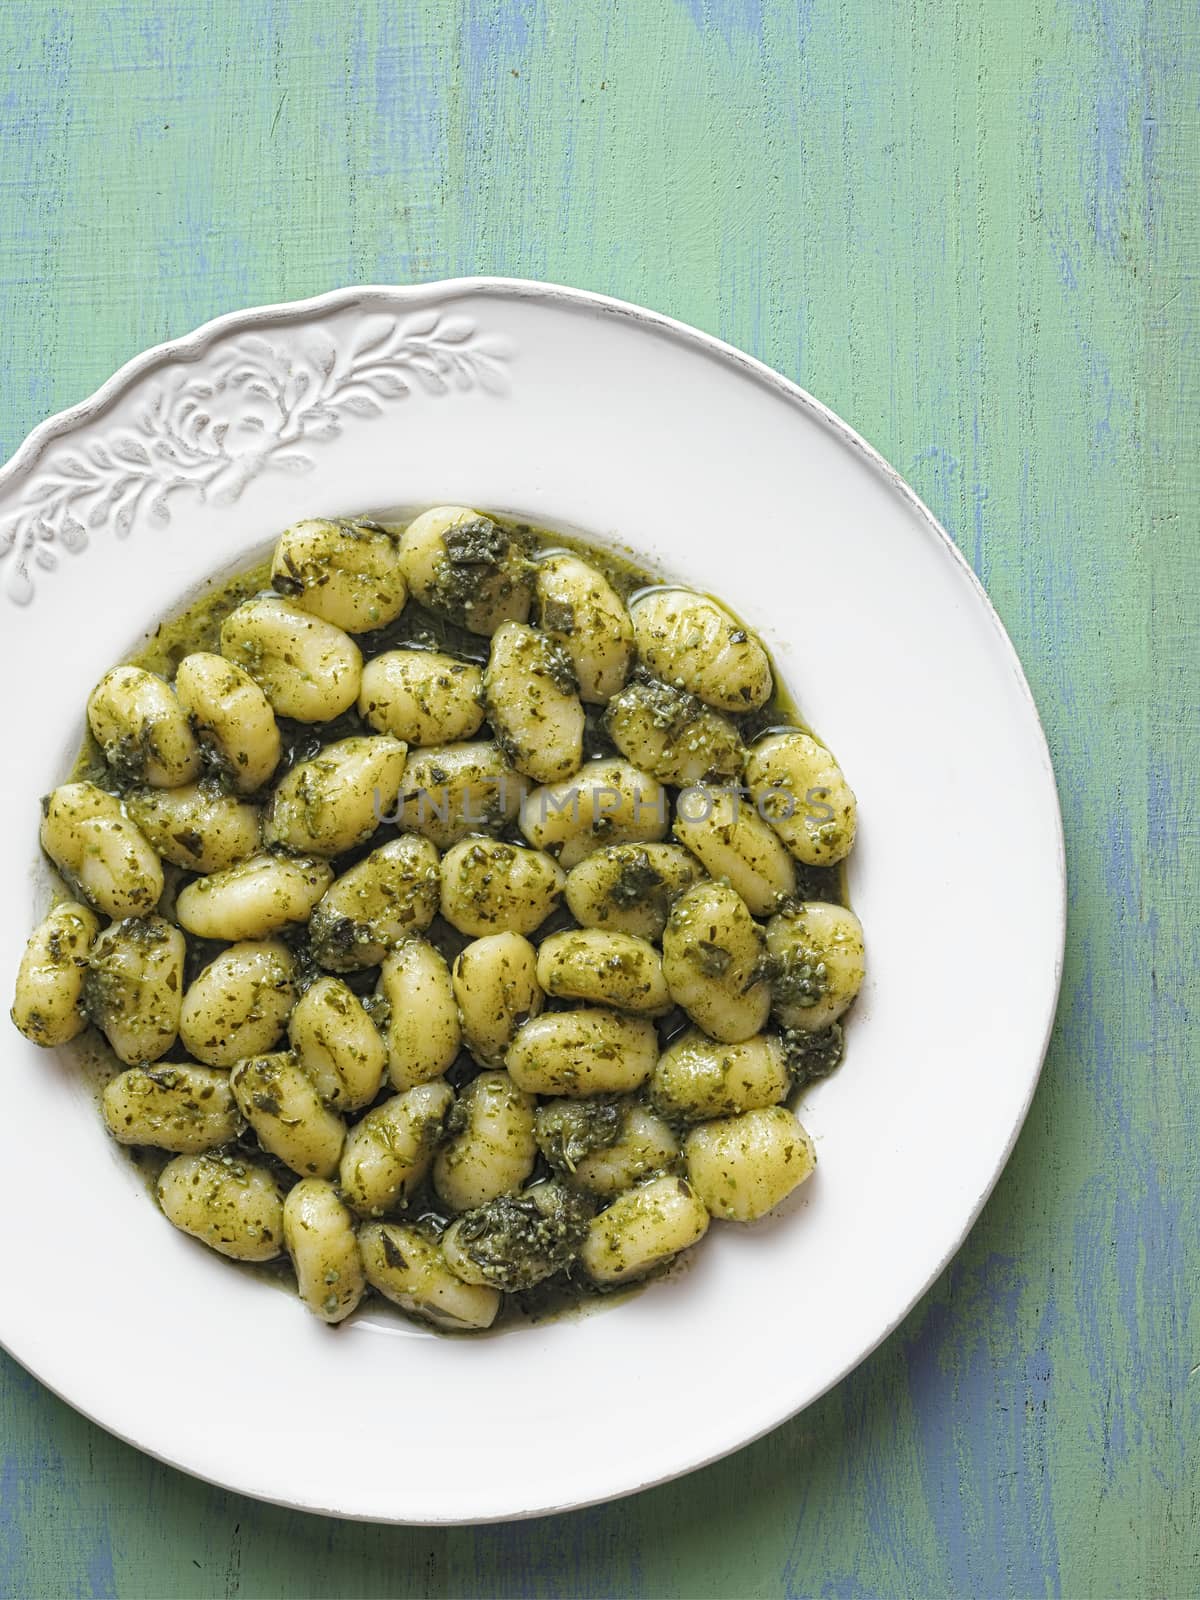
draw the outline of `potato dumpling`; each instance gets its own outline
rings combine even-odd
[[[293,1009],[288,1024],[288,1036],[293,1049],[324,1103],[340,1111],[354,1111],[370,1104],[382,1086],[387,1060],[386,1048],[375,1024],[358,997],[340,979],[321,977],[308,987]]]
[[[745,751],[737,727],[727,716],[707,706],[694,695],[647,677],[637,677],[611,699],[603,722],[617,748],[633,764],[676,786],[694,785],[705,779],[720,780],[740,775]]]
[[[532,598],[532,570],[524,542],[480,512],[459,506],[439,506],[420,515],[405,529],[400,546],[401,561],[412,595],[428,609],[479,635],[489,636],[505,621],[525,622]]]
[[[583,1245],[594,1207],[588,1197],[554,1180],[537,1182],[522,1193],[496,1196],[452,1223],[441,1240],[446,1263],[467,1283],[486,1285],[511,1293],[529,1289],[570,1265]]]
[[[280,845],[299,854],[335,856],[366,841],[395,807],[405,767],[407,745],[388,736],[349,737],[324,746],[318,755],[293,767],[276,788],[264,825],[264,841],[269,845]]]
[[[725,879],[741,897],[754,915],[765,916],[775,910],[781,898],[794,892],[796,880],[793,860],[775,832],[757,813],[752,804],[734,792],[700,786],[683,791],[678,798],[674,826],[675,837],[696,855],[712,877]]]
[[[501,1305],[501,1293],[492,1287],[466,1284],[449,1269],[438,1240],[418,1227],[391,1223],[369,1224],[360,1230],[359,1239],[367,1280],[380,1293],[409,1313],[450,1331],[473,1331],[487,1329],[494,1321]]]
[[[342,1202],[332,1184],[320,1178],[301,1179],[289,1192],[283,1206],[283,1239],[295,1269],[299,1295],[310,1311],[329,1324],[341,1322],[357,1307],[367,1285],[352,1212]]]
[[[270,1051],[282,1035],[296,998],[294,958],[287,946],[278,940],[236,942],[222,951],[197,976],[184,994],[178,1033],[187,1052],[211,1067],[230,1068],[240,1059]]]
[[[414,936],[404,941],[384,960],[377,991],[387,1008],[386,1040],[389,1079],[396,1088],[405,1089],[441,1076],[453,1063],[461,1047],[461,1028],[449,969],[442,954],[424,939]]]
[[[452,968],[452,982],[460,1019],[463,1042],[476,1061],[485,1066],[501,1066],[518,1027],[543,1010],[545,998],[536,976],[536,952],[527,939],[517,933],[503,932],[473,940],[459,953]]]
[[[162,859],[191,871],[205,874],[226,869],[258,852],[261,842],[261,815],[257,807],[223,791],[216,781],[209,780],[172,788],[133,789],[125,797],[127,812]]]
[[[185,941],[178,928],[158,916],[124,919],[103,930],[92,945],[84,988],[84,1007],[90,1019],[102,1030],[118,1059],[127,1064],[156,1061],[170,1049],[177,1037],[183,993]]]
[[[791,1083],[781,1041],[775,1034],[761,1033],[739,1043],[725,1044],[711,1039],[697,1028],[690,1028],[672,1040],[660,1056],[647,1091],[655,1107],[664,1115],[680,1121],[692,1122],[776,1104],[786,1098]]]
[[[399,616],[407,600],[407,586],[399,559],[398,537],[376,523],[354,520],[310,519],[291,525],[280,537],[272,560],[271,586],[298,608],[352,634],[384,626]]]
[[[346,1203],[361,1216],[382,1216],[393,1209],[422,1182],[429,1170],[444,1121],[454,1099],[453,1091],[443,1079],[417,1085],[376,1105],[350,1129],[340,1163],[339,1186]]]
[[[649,942],[634,936],[595,929],[574,929],[550,936],[539,946],[537,964],[538,981],[547,995],[610,1006],[615,1009],[659,1017],[671,1009],[672,1000],[663,976],[660,955]]]
[[[686,1180],[673,1176],[655,1177],[623,1193],[592,1221],[581,1254],[584,1269],[595,1282],[616,1285],[643,1276],[700,1240],[708,1229],[709,1217],[706,1208]]]
[[[534,1125],[539,1148],[552,1166],[569,1177],[570,1181],[601,1197],[610,1197],[632,1186],[643,1178],[670,1165],[678,1155],[679,1143],[667,1122],[638,1098],[627,1096],[589,1100],[551,1099],[540,1104]]]
[[[673,898],[703,876],[702,868],[690,852],[675,844],[653,843],[608,846],[594,851],[569,872],[565,888],[567,908],[581,925],[656,941],[661,939]]]
[[[405,937],[427,930],[438,910],[440,891],[439,857],[435,846],[428,840],[415,835],[402,835],[373,851],[337,879],[318,902],[308,928],[313,953],[322,966],[333,971],[351,971],[379,964]]]
[[[181,926],[196,937],[232,941],[260,939],[293,923],[304,922],[333,879],[333,870],[325,861],[291,859],[262,853],[221,872],[194,880],[181,891],[176,900],[176,917]]]
[[[810,735],[797,731],[772,734],[756,742],[747,755],[745,781],[758,809],[795,858],[808,865],[833,865],[849,854],[856,834],[856,799],[834,757]]]
[[[595,567],[573,554],[558,552],[538,560],[535,570],[535,619],[546,636],[557,644],[570,660],[582,700],[592,704],[605,704],[623,685],[633,656],[633,627],[624,603],[610,583]]]
[[[622,760],[603,758],[588,762],[568,781],[531,790],[520,806],[520,829],[530,843],[554,855],[568,871],[599,846],[660,840],[666,835],[671,818],[668,793],[654,777]]]
[[[413,747],[443,744],[466,740],[476,733],[484,720],[482,669],[477,665],[438,651],[408,648],[386,652],[370,660],[364,668],[358,703],[359,714],[377,732],[391,735]]]
[[[796,903],[771,919],[767,926],[766,941],[772,968],[771,988],[773,1013],[785,1027],[810,1032],[824,1029],[843,1015],[860,990],[866,972],[862,925],[852,911],[839,906],[816,901]]]
[[[507,1069],[517,1086],[533,1094],[585,1096],[636,1089],[649,1078],[657,1058],[657,1036],[651,1021],[598,1008],[582,1008],[546,1013],[521,1025],[506,1056]]]
[[[286,1051],[249,1057],[238,1062],[231,1072],[231,1085],[241,1113],[254,1130],[261,1146],[302,1176],[332,1177],[336,1172],[346,1136],[345,1123],[322,1104],[315,1087],[294,1054]]]
[[[527,780],[517,773],[494,741],[471,741],[430,747],[410,752],[404,775],[397,820],[404,831],[417,833],[431,840],[441,850],[446,850],[471,834],[497,833],[516,818],[528,788]]]
[[[282,742],[272,705],[260,687],[244,670],[219,655],[198,651],[185,657],[176,670],[175,693],[195,732],[204,757],[236,794],[253,794],[269,782],[282,754]]]
[[[777,1105],[703,1123],[689,1132],[683,1148],[690,1183],[712,1216],[740,1222],[753,1221],[769,1212],[812,1174],[817,1160],[812,1140],[790,1110]]]
[[[673,1000],[687,1012],[692,1021],[713,1038],[730,1044],[747,1039],[764,1028],[772,998],[765,978],[763,934],[740,897],[728,885],[704,881],[687,890],[674,902],[663,938],[663,971]]]
[[[70,884],[76,887],[87,903],[103,914],[116,919],[153,912],[164,890],[164,875],[158,855],[115,797],[86,781],[61,785],[46,798],[40,836],[43,849]]]
[[[769,657],[758,639],[712,599],[689,590],[673,588],[653,588],[632,601],[630,608],[639,658],[652,675],[666,683],[688,691],[718,710],[740,714],[760,708],[769,699],[773,686]]]
[[[90,728],[110,767],[123,780],[139,781],[152,786],[170,788],[189,783],[199,775],[202,756],[185,713],[172,689],[162,678],[137,666],[121,666],[108,671],[93,691],[87,706]]]
[[[225,1255],[243,1261],[268,1261],[282,1254],[283,1245],[283,1193],[271,1172],[264,1166],[232,1156],[204,1153],[179,1155],[164,1167],[157,1181],[157,1196],[163,1213],[178,1228]]]
[[[11,1017],[18,1029],[34,1043],[47,1047],[65,1044],[78,1035],[87,1024],[81,1003],[90,950],[100,925],[90,908],[69,899],[54,907],[29,938],[18,972]]]
[[[565,874],[552,857],[543,852],[484,838],[470,838],[451,848],[441,860],[441,909],[443,917],[462,933],[479,936],[504,929],[524,935],[532,933],[556,908],[565,883]]]
[[[502,622],[493,635],[488,665],[484,674],[484,695],[488,718],[496,739],[513,766],[536,782],[551,783],[568,777],[580,767],[585,717],[570,659],[540,631],[518,622]]]
[[[216,1148],[236,1138],[244,1126],[226,1072],[199,1066],[158,1062],[153,1066],[131,1067],[118,1075],[105,1086],[102,1098],[102,1114],[109,1133],[121,1144],[153,1147],[177,1153],[196,1153]]]
[[[433,1183],[438,1196],[451,1211],[465,1211],[520,1188],[532,1171],[538,1150],[534,1135],[534,1097],[517,1088],[506,1071],[485,1071],[464,1087],[450,1111],[446,1124],[447,1142],[440,1148],[433,1163]]]
[[[276,714],[306,723],[332,720],[355,703],[361,686],[362,660],[360,649],[345,631],[274,596],[246,600],[225,619],[220,634],[221,654],[246,671],[264,692]]]

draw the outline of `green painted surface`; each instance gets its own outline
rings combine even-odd
[[[863,431],[915,484],[981,573],[1020,651],[1042,710],[1060,776],[1071,870],[1071,926],[1062,1007],[1046,1074],[1015,1157],[961,1256],[893,1338],[860,1371],[804,1416],[725,1464],[618,1506],[526,1525],[436,1533],[341,1525],[258,1506],[158,1467],[75,1416],[9,1362],[0,1367],[0,1593],[14,1596],[411,1595],[547,1596],[1186,1595],[1200,1593],[1200,1173],[1188,1014],[1197,918],[1197,203],[1186,168],[1195,151],[1200,20],[1185,0],[391,0],[332,6],[294,0],[10,1],[0,11],[0,287],[6,373],[0,400],[0,448],[7,454],[41,416],[85,396],[128,356],[226,309],[350,284],[487,272],[542,277],[620,294],[709,328],[798,379]],[[170,1348],[167,1318],[146,1350]]]

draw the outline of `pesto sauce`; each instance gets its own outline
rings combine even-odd
[[[127,657],[127,662],[170,679],[184,656],[196,652],[220,653],[220,629],[225,618],[247,598],[273,592],[270,556],[228,577],[211,580],[192,603],[160,622],[142,646]],[[528,1289],[507,1294],[491,1333],[502,1333],[516,1326],[578,1315],[628,1299],[651,1282],[687,1271],[692,1261],[687,1253],[635,1282],[604,1287],[562,1271]],[[410,600],[399,617],[383,628],[354,636],[365,660],[400,647],[437,650],[484,667],[488,660],[488,640]],[[623,600],[646,587],[674,580],[637,564],[631,557],[591,545],[586,540],[498,516],[489,519],[535,553],[567,549],[598,568]],[[353,708],[334,721],[314,726],[279,718],[284,754],[274,780],[333,740],[372,732]],[[756,712],[730,716],[747,744],[767,729],[793,728],[816,736],[773,671],[774,687],[770,700]],[[68,1048],[98,1105],[106,1084],[123,1068],[98,1030],[90,1026]],[[849,906],[844,865],[812,868],[796,861],[797,897]],[[66,781],[89,781],[111,793],[123,788],[88,730]],[[841,1058],[840,1027],[835,1048],[813,1049],[806,1041],[795,1045],[793,1071],[797,1089],[834,1069]],[[425,1220],[441,1231],[451,1220],[426,1182],[394,1220]],[[229,1265],[295,1294],[297,1284],[287,1254],[265,1264],[230,1260]],[[587,705],[583,760],[618,754],[603,724],[604,707]],[[157,1179],[172,1154],[150,1147],[122,1148],[154,1199]],[[426,935],[450,963],[470,939],[438,917]],[[189,936],[185,980],[187,984],[225,946]],[[336,875],[401,831],[384,823],[367,843],[333,860]],[[260,1148],[248,1132],[245,1150],[274,1173],[286,1191],[300,1178]],[[465,1050],[446,1075],[457,1090],[480,1071]],[[366,1000],[376,984],[377,970],[336,974]],[[159,909],[170,910],[175,892],[195,875],[167,865],[167,887]],[[313,965],[304,928],[279,934],[295,947],[301,969]],[[543,924],[540,935],[576,926],[564,905]],[[664,1043],[685,1024],[675,1012],[659,1022]],[[192,1059],[178,1041],[167,1054],[176,1062]],[[500,837],[526,844],[514,822]],[[543,1157],[530,1181],[553,1174]],[[483,741],[495,736],[486,722],[472,738]],[[438,1327],[440,1336],[481,1338],[478,1332],[458,1334]],[[375,1104],[394,1093],[386,1081]],[[570,1004],[550,997],[548,1011]],[[376,1310],[388,1303],[374,1298],[364,1302]],[[398,533],[404,524],[382,524]],[[726,601],[710,596],[728,612]]]

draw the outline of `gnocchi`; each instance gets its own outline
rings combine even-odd
[[[717,710],[734,713],[757,710],[767,702],[774,687],[769,659],[761,642],[713,600],[691,591],[673,588],[653,588],[634,599],[630,608],[638,654],[643,665],[655,678],[691,693]]]
[[[387,1008],[385,1034],[390,1082],[402,1090],[439,1077],[452,1065],[461,1047],[461,1026],[449,968],[441,952],[423,938],[415,937],[406,940],[383,962],[377,991]]]
[[[32,933],[17,975],[12,1021],[35,1044],[66,1047],[93,1025],[104,1127],[152,1169],[163,1216],[214,1250],[240,1262],[277,1262],[315,1319],[337,1325],[372,1295],[437,1328],[462,1332],[646,1279],[701,1241],[711,1222],[750,1223],[776,1207],[814,1171],[815,1147],[788,1104],[841,1062],[844,1017],[865,979],[862,926],[845,905],[839,866],[855,842],[856,800],[831,753],[795,722],[761,642],[713,598],[676,586],[654,587],[600,550],[576,552],[522,525],[449,504],[398,525],[352,516],[301,520],[283,531],[270,560],[160,629],[145,654],[106,673],[88,699],[89,737],[73,775],[44,801],[40,842],[71,892]]]
[[[767,924],[766,945],[773,967],[771,983],[772,1005],[775,1015],[785,1027],[811,1032],[824,1029],[841,1017],[858,994],[865,975],[865,959],[862,927],[855,915],[845,907],[818,902],[800,902],[782,911]]]
[[[179,929],[160,916],[113,922],[96,937],[89,955],[82,1002],[89,1019],[103,1032],[117,1059],[126,1064],[152,1062],[163,1056],[177,1040],[183,993],[185,941]]]
[[[811,866],[828,866],[847,857],[855,841],[857,817],[856,799],[834,757],[811,736],[798,730],[770,735],[757,742],[748,753],[745,766],[746,783],[759,811],[796,859]]]
[[[669,830],[669,795],[656,779],[624,761],[601,758],[585,763],[568,782],[534,789],[520,803],[520,828],[529,843],[554,855],[564,870],[577,866],[596,846],[661,840]]]
[[[691,1020],[714,1040],[737,1044],[762,1030],[771,1006],[771,992],[766,979],[764,934],[738,894],[726,884],[702,881],[683,893],[673,905],[663,937],[663,972],[673,1000],[686,1012]]]
[[[290,526],[280,537],[272,560],[271,585],[295,607],[351,634],[378,628],[394,620],[404,608],[408,594],[396,537],[380,524],[358,520],[309,519]]]
[[[649,678],[641,678],[630,683],[610,700],[605,718],[606,728],[622,755],[663,782],[686,787],[711,779],[731,778],[740,775],[745,754],[741,738],[734,721],[684,691]]]
[[[484,682],[485,707],[497,741],[514,768],[539,783],[553,783],[577,772],[582,758],[584,715],[572,666],[562,650],[537,629],[515,622],[503,622],[493,635]]]
[[[505,1194],[484,1203],[452,1223],[441,1240],[446,1263],[464,1282],[490,1286],[511,1293],[529,1289],[571,1264],[585,1242],[592,1208],[578,1192],[553,1181],[539,1182],[519,1195]]]
[[[229,1078],[239,1109],[263,1147],[298,1174],[329,1178],[337,1171],[346,1136],[345,1123],[322,1104],[314,1084],[292,1053],[279,1052],[240,1059]]]
[[[484,1071],[464,1088],[451,1110],[446,1123],[447,1140],[438,1152],[433,1165],[433,1183],[438,1196],[453,1213],[468,1210],[519,1188],[531,1174],[538,1151],[534,1133],[534,1097],[517,1088],[506,1071]]]
[[[446,921],[462,933],[478,937],[504,928],[523,935],[532,934],[557,906],[567,877],[554,858],[543,852],[484,838],[470,838],[451,848],[441,860],[441,912]]]
[[[358,702],[359,715],[378,733],[389,735],[414,747],[451,743],[472,738],[484,721],[483,672],[477,665],[436,650],[404,649],[387,652],[371,659],[364,668]]]
[[[339,1166],[339,1188],[348,1205],[362,1217],[382,1216],[393,1209],[420,1184],[430,1169],[446,1116],[454,1100],[453,1090],[443,1079],[418,1085],[375,1106],[348,1132]]]
[[[654,1106],[665,1116],[689,1123],[776,1104],[784,1099],[790,1089],[790,1077],[783,1047],[777,1035],[763,1033],[738,1043],[722,1044],[695,1028],[690,1028],[671,1041],[658,1060],[648,1091]]]
[[[477,1062],[484,1067],[501,1066],[518,1026],[542,1012],[546,998],[537,978],[537,955],[529,940],[511,930],[475,939],[458,954],[452,970],[452,983],[459,1014],[463,1043]]]
[[[618,1010],[649,1016],[661,1016],[671,1009],[672,999],[663,975],[660,953],[647,941],[631,935],[592,929],[582,929],[551,935],[540,945],[537,961],[537,980],[547,995],[613,1007]]]
[[[229,941],[261,939],[290,925],[305,921],[331,884],[334,872],[325,861],[298,859],[263,853],[222,871],[194,880],[178,893],[175,913],[182,929],[196,937]]]
[[[584,1269],[596,1282],[614,1285],[642,1277],[697,1243],[709,1229],[709,1211],[687,1181],[677,1176],[659,1176],[624,1191],[592,1221],[580,1255]]]
[[[370,1285],[405,1311],[450,1331],[478,1331],[490,1327],[499,1312],[502,1294],[493,1287],[467,1283],[450,1268],[438,1240],[420,1227],[378,1222],[363,1229],[359,1236],[365,1272]]]
[[[156,675],[135,666],[121,666],[104,675],[88,701],[88,722],[109,766],[121,777],[168,789],[188,783],[199,775],[201,763],[200,751],[186,715],[170,685]]]
[[[275,790],[264,828],[265,843],[303,855],[338,856],[366,841],[376,831],[384,815],[395,807],[407,755],[406,745],[385,735],[368,738],[353,737],[325,746],[319,755],[294,767]]]
[[[310,942],[319,963],[331,971],[346,972],[375,966],[406,937],[427,930],[438,910],[441,876],[437,849],[429,840],[407,833],[376,849],[335,880],[318,901],[309,924]]]
[[[430,840],[439,850],[447,850],[471,834],[501,831],[516,818],[528,787],[493,740],[426,747],[410,755],[406,766],[402,790],[394,819],[405,832],[415,832]]]
[[[341,980],[324,975],[310,985],[292,1009],[287,1023],[289,1044],[324,1104],[336,1110],[354,1112],[371,1104],[382,1087],[388,1062],[384,1041],[362,1002]]]
[[[461,506],[441,506],[419,515],[405,530],[400,548],[402,566],[413,594],[432,611],[455,622],[477,635],[492,635],[504,621],[525,622],[532,599],[532,570],[522,538],[486,516]]]
[[[535,575],[535,606],[537,623],[546,637],[563,651],[571,663],[582,701],[603,706],[618,692],[627,677],[633,657],[633,627],[627,610],[618,593],[598,569],[569,552],[554,552],[538,560]]]
[[[257,807],[222,791],[215,783],[199,782],[176,788],[132,790],[125,796],[128,813],[162,860],[191,871],[205,874],[224,870],[257,853],[261,842],[261,815]]]
[[[54,908],[30,937],[20,964],[11,1014],[13,1022],[25,1036],[41,1046],[63,1045],[80,1034],[87,1021],[82,1004],[89,953],[101,924],[90,908],[69,899]]]
[[[317,1178],[304,1178],[289,1191],[283,1205],[282,1221],[284,1242],[295,1269],[299,1296],[313,1313],[331,1325],[342,1321],[355,1310],[366,1288],[366,1276],[353,1215],[340,1199],[333,1183]]]
[[[110,1134],[118,1143],[150,1147],[182,1154],[195,1154],[223,1146],[238,1136],[244,1125],[226,1072],[185,1063],[160,1063],[150,1066],[130,1067],[105,1085],[101,1105],[103,1118]]]
[[[225,1255],[240,1261],[269,1261],[281,1254],[283,1237],[283,1193],[273,1173],[261,1164],[214,1152],[179,1154],[163,1168],[155,1186],[161,1211],[178,1228]]]
[[[618,1097],[591,1101],[552,1100],[543,1103],[537,1112],[536,1133],[540,1149],[552,1167],[570,1175],[570,1180],[600,1197],[612,1197],[630,1188],[645,1177],[672,1165],[679,1153],[679,1142],[668,1123],[637,1097]]]
[[[245,1057],[269,1052],[282,1035],[296,998],[294,957],[286,945],[277,939],[234,943],[221,952],[193,981],[184,995],[179,1020],[179,1038],[187,1052],[210,1067],[230,1068]]]
[[[748,1110],[737,1116],[703,1122],[689,1133],[683,1149],[690,1184],[712,1216],[740,1222],[755,1221],[774,1208],[813,1173],[817,1161],[812,1140],[791,1111],[779,1105]]]
[[[249,674],[223,656],[197,651],[179,663],[174,688],[199,742],[201,754],[237,795],[253,794],[268,783],[282,756],[282,740],[271,702]]]
[[[673,898],[704,875],[699,863],[687,850],[677,845],[653,842],[602,847],[592,852],[568,873],[564,895],[570,912],[582,926],[635,936],[654,942],[660,942]]]
[[[221,655],[243,669],[261,689],[276,714],[307,723],[327,721],[340,715],[356,702],[361,687],[362,659],[358,645],[341,629],[278,598],[257,598],[244,602],[227,617],[220,632]]]
[[[755,916],[768,916],[784,897],[794,893],[796,881],[792,858],[771,827],[735,792],[700,787],[687,790],[679,798],[674,825],[675,837],[698,858],[712,877],[727,880]]]
[[[514,1083],[531,1093],[547,1095],[587,1095],[636,1089],[650,1077],[657,1055],[657,1036],[651,1021],[599,1008],[582,1008],[546,1013],[520,1026],[505,1059]]]
[[[113,919],[152,913],[163,892],[165,882],[161,859],[134,823],[119,800],[88,781],[68,783],[54,790],[45,802],[40,844],[65,878],[98,913]]]

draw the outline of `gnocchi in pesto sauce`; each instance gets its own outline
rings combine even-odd
[[[44,800],[41,842],[65,889],[30,939],[17,979],[11,1019],[30,1041],[53,1048],[92,1030],[106,1131],[150,1172],[161,1211],[179,1229],[236,1262],[277,1263],[315,1317],[338,1324],[374,1293],[434,1329],[471,1333],[644,1280],[701,1242],[711,1224],[750,1224],[776,1207],[815,1170],[816,1148],[791,1107],[800,1090],[841,1063],[843,1018],[865,979],[863,930],[845,901],[841,865],[856,838],[856,800],[836,759],[789,710],[763,643],[713,596],[651,581],[618,558],[471,508],[448,504],[400,526],[361,518],[306,520],[284,531],[269,561],[161,626],[142,656],[108,671],[86,701],[90,735],[73,774]]]

